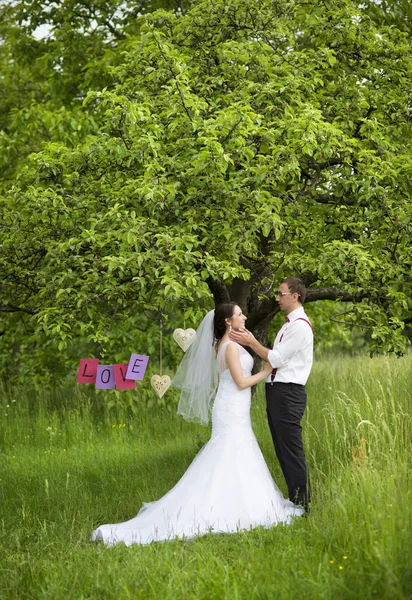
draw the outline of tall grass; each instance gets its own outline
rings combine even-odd
[[[218,536],[211,535],[191,541],[177,541],[141,546],[109,548],[89,542],[90,533],[99,523],[123,521],[137,514],[142,502],[159,498],[175,484],[211,433],[208,428],[187,423],[172,413],[157,408],[134,414],[127,409],[107,409],[108,396],[91,394],[84,386],[36,397],[17,389],[1,391],[0,416],[1,471],[0,476],[1,535],[0,548],[0,596],[5,599],[128,599],[173,598],[284,599],[297,596],[303,599],[412,599],[411,540],[411,484],[409,475],[412,437],[411,408],[412,357],[396,358],[323,360],[316,363],[308,388],[309,403],[304,423],[304,435],[314,494],[310,517],[297,520],[291,525]],[[276,482],[286,492],[266,423],[262,388],[253,400],[252,417],[255,432]]]

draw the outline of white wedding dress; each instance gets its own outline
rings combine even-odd
[[[202,448],[178,483],[165,495],[155,502],[145,503],[137,516],[123,523],[101,525],[92,534],[92,541],[102,540],[108,547],[120,542],[130,545],[134,543],[143,544],[176,538],[188,539],[210,533],[232,533],[260,526],[269,527],[281,522],[290,523],[292,517],[302,515],[303,510],[284,498],[271,476],[253,432],[250,418],[251,388],[240,390],[236,385],[225,362],[226,342],[219,350],[217,359],[220,381],[212,412],[212,435],[210,441]],[[244,376],[250,376],[254,360],[243,347],[238,345]]]

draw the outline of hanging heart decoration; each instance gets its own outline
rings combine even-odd
[[[193,342],[196,336],[196,331],[191,328],[186,329],[178,328],[173,331],[173,338],[182,349],[185,352]]]
[[[160,399],[165,393],[171,385],[171,381],[170,377],[166,375],[162,376],[157,375],[153,375],[150,380],[151,385],[154,390]]]

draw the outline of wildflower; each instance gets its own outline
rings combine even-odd
[[[343,559],[346,560],[348,558],[345,554],[345,556],[343,556]]]
[[[339,565],[339,570],[343,570],[345,568],[341,565]]]
[[[330,564],[334,564],[335,561],[334,560],[330,560],[329,562]]]

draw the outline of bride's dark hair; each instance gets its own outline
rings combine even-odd
[[[215,348],[223,337],[226,331],[226,325],[225,320],[232,317],[234,313],[234,309],[237,304],[233,302],[228,303],[223,303],[216,307],[215,312],[213,325],[214,341]]]

